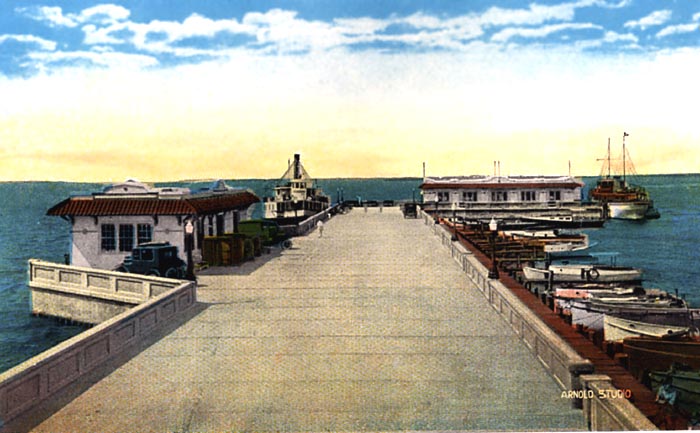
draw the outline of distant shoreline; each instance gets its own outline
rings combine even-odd
[[[419,180],[423,178],[420,176],[404,176],[394,177],[379,176],[375,177],[344,177],[322,178],[316,178],[315,181],[342,181],[365,180],[379,180],[396,181]],[[64,183],[94,185],[96,184],[109,185],[119,181],[88,181],[66,180],[0,180],[0,184],[15,183],[55,183],[60,184]],[[218,178],[203,179],[162,180],[154,181],[144,181],[145,183],[152,184],[193,183],[202,183],[213,182],[220,179]],[[636,177],[683,176],[695,176],[700,175],[700,171],[695,173],[664,173],[628,175],[628,177]],[[275,181],[279,179],[275,177],[273,178],[243,178],[239,179],[233,178],[222,178],[226,181],[237,182],[242,182],[253,181],[258,182],[263,181]],[[601,176],[598,174],[588,174],[586,175],[574,175],[574,177],[585,178],[595,178]],[[443,176],[458,176],[455,174],[450,175],[440,175]]]

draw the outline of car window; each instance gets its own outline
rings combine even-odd
[[[153,259],[153,250],[149,249],[145,249],[141,250],[141,260],[146,261],[152,261]]]

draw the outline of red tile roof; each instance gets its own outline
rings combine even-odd
[[[207,194],[197,194],[171,198],[145,197],[110,197],[106,195],[100,196],[72,197],[62,201],[48,210],[46,215],[61,216],[105,216],[128,215],[193,215],[212,214],[225,211],[246,209],[251,205],[260,201],[259,197],[250,191],[231,191]]]

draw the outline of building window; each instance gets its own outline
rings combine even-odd
[[[449,196],[450,196],[449,192],[438,192],[438,201],[443,202],[447,202],[450,200]]]
[[[508,200],[508,196],[506,191],[492,191],[491,196],[491,201],[494,202],[504,202]]]
[[[124,252],[129,252],[133,249],[134,243],[134,226],[129,224],[120,224],[119,229],[119,251]]]
[[[138,245],[152,241],[152,226],[149,224],[137,224],[137,243]]]
[[[475,191],[468,191],[462,193],[462,200],[466,202],[476,202],[477,200],[477,192]]]
[[[101,249],[104,251],[114,251],[116,248],[115,225],[111,224],[101,224]]]
[[[534,191],[521,191],[521,201],[536,201],[536,192]]]
[[[550,191],[549,192],[549,200],[552,201],[556,201],[561,200],[561,191],[557,190],[556,191],[552,190]]]

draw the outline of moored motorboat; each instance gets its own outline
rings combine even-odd
[[[623,340],[623,351],[628,357],[629,370],[638,378],[644,378],[648,372],[667,370],[675,363],[686,365],[694,369],[700,369],[700,341],[690,337],[683,337],[675,339],[647,337],[630,337]]]
[[[654,207],[647,190],[641,186],[628,184],[627,180],[626,153],[625,138],[629,135],[625,132],[623,136],[623,152],[622,175],[611,176],[610,143],[608,139],[608,154],[606,160],[607,176],[600,178],[594,188],[589,192],[589,196],[592,201],[603,205],[607,218],[618,219],[638,220],[659,218],[660,214]]]
[[[632,295],[645,289],[637,286],[627,286],[615,284],[573,283],[566,283],[568,284],[559,285],[553,288],[552,292],[554,300],[555,312],[567,315],[571,314],[571,308],[573,300],[583,300],[588,299],[591,294],[604,295]]]
[[[587,234],[581,233],[563,233],[557,230],[510,230],[504,232],[504,234],[522,242],[526,245],[542,247],[546,253],[566,252],[579,251],[589,248],[589,239]]]
[[[669,385],[676,394],[676,406],[686,413],[691,414],[696,413],[700,408],[700,371],[697,367],[693,368],[686,365],[678,364],[672,364],[667,370],[655,370],[649,372],[650,386],[656,393],[660,387],[665,384]]]
[[[604,318],[606,314],[626,319],[670,326],[683,326],[694,327],[700,318],[700,309],[691,309],[681,305],[664,306],[660,303],[648,302],[637,303],[631,302],[614,304],[602,302],[593,302],[589,299],[572,300],[570,308],[573,325],[579,324],[597,330],[604,330]]]
[[[523,274],[526,281],[533,282],[626,282],[642,281],[642,270],[637,268],[629,267],[601,265],[581,264],[560,264],[556,265],[552,264],[546,269],[542,269],[531,267],[523,267]]]
[[[657,324],[626,319],[606,314],[604,317],[604,339],[610,341],[620,341],[627,337],[644,336],[661,338],[662,337],[674,337],[686,334],[691,330],[688,326],[675,326],[663,324]]]

